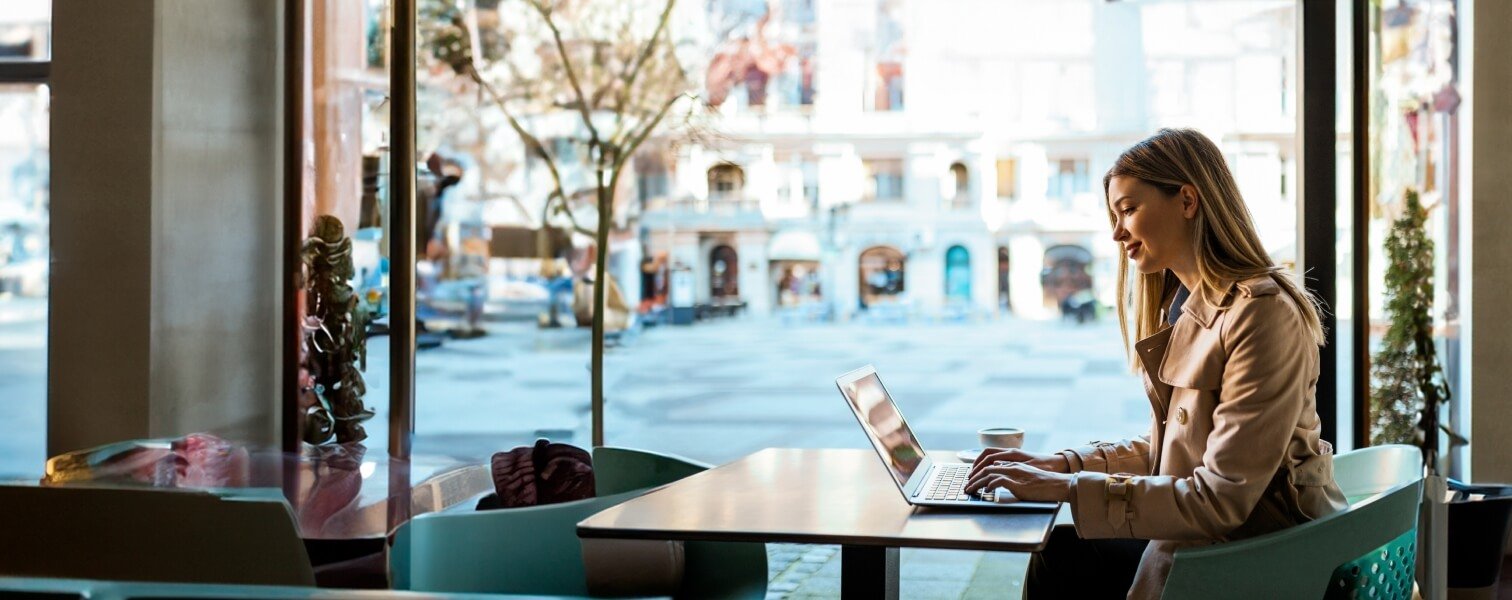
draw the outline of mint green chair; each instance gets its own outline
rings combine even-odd
[[[765,598],[767,582],[767,558],[765,544],[755,543],[689,541],[684,543],[685,571],[680,597],[733,599],[738,598]],[[681,457],[640,450],[606,446],[593,449],[596,490],[599,495],[621,493],[629,490],[659,487],[706,470],[708,465]]]
[[[588,596],[590,592],[584,566],[582,546],[576,534],[577,523],[601,511],[645,493],[649,489],[704,470],[708,467],[685,459],[650,452],[619,448],[594,449],[596,499],[533,507],[463,513],[432,513],[418,516],[396,529],[389,557],[391,587],[396,590]],[[693,598],[764,598],[767,574],[764,544],[687,542],[683,548],[684,576],[677,596]]]
[[[648,451],[617,447],[601,446],[593,449],[592,454],[594,469],[596,495],[601,496],[662,486],[707,470],[709,465],[685,458]]]
[[[1335,456],[1334,467],[1335,479],[1344,495],[1352,504],[1385,491],[1402,483],[1422,476],[1423,468],[1421,451],[1416,446],[1397,444],[1367,447]]]
[[[430,513],[415,517],[396,529],[389,557],[391,587],[395,589],[454,593],[534,594],[587,597],[588,591],[580,543],[576,535],[576,524],[594,514],[642,494],[643,489],[620,494],[552,505],[462,513]]]
[[[1415,561],[1416,528],[1422,489],[1422,472],[1402,467],[1413,463],[1411,453],[1389,448],[1351,457],[1355,452],[1337,456],[1335,480],[1349,481],[1350,491],[1367,496],[1340,513],[1264,536],[1205,547],[1177,550],[1162,597],[1170,600],[1205,598],[1410,598]],[[1372,494],[1366,491],[1389,481],[1393,484]],[[1348,474],[1339,475],[1340,464]]]

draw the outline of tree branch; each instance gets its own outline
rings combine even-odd
[[[548,195],[544,208],[542,227],[549,225],[546,221],[552,201],[556,199],[573,225],[574,229],[587,235],[592,235],[592,231],[580,226],[571,210],[563,181],[554,159],[539,140],[524,128],[509,110],[504,98],[497,90],[481,76],[473,62],[467,65],[467,73],[493,100],[505,117],[510,126],[524,142],[529,152],[533,153],[545,163],[552,178],[555,189]]]
[[[657,27],[649,39],[627,76],[623,78],[624,82],[620,89],[617,102],[617,112],[623,112],[624,104],[642,68],[653,53],[658,40],[668,24],[676,0],[668,0],[659,18]]]
[[[528,0],[529,4],[541,15],[546,25],[551,32],[558,54],[562,61],[563,67],[578,101],[580,114],[590,134],[590,149],[600,145],[599,134],[593,123],[586,96],[583,91],[572,66],[572,61],[568,54],[559,29],[555,23],[550,11],[538,0]]]
[[[685,93],[674,96],[665,102],[653,119],[643,126],[640,132],[631,134],[631,140],[620,154],[620,161],[616,167],[616,173],[623,164],[624,160],[633,154],[636,149],[644,142],[657,127],[675,103],[683,97],[694,97],[690,94]]]

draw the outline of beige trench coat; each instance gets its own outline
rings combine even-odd
[[[1142,558],[1129,598],[1159,598],[1176,549],[1262,535],[1341,510],[1348,505],[1333,478],[1332,447],[1321,439],[1315,397],[1320,352],[1307,331],[1294,302],[1269,275],[1234,283],[1214,309],[1194,290],[1176,323],[1135,344],[1154,416],[1151,432],[1142,438],[1112,443],[1099,442],[1062,452],[1076,475],[1070,504],[1079,537],[1152,539]]]

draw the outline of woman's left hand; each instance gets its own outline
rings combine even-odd
[[[1002,487],[1007,488],[1020,500],[1041,502],[1068,501],[1070,497],[1070,488],[1074,479],[1073,475],[1047,471],[1023,463],[1009,462],[998,462],[993,465],[980,469],[968,482],[964,491],[969,494],[975,494],[978,490]]]

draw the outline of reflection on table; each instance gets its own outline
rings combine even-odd
[[[193,434],[181,438],[127,441],[59,455],[48,460],[41,486],[116,485],[177,489],[273,488],[281,491],[293,509],[302,537],[308,540],[344,540],[384,538],[394,527],[415,515],[445,510],[493,489],[491,475],[484,461],[467,462],[447,457],[415,457],[408,461],[393,461],[383,452],[371,452],[361,444],[305,446],[298,453],[234,443],[207,434]]]

